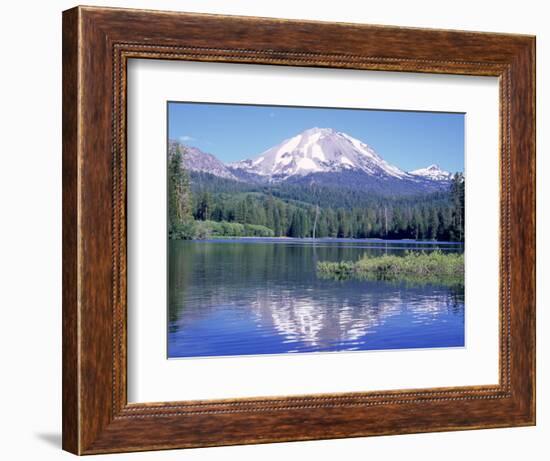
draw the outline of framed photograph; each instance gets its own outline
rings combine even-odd
[[[70,452],[86,454],[533,425],[535,414],[535,38],[528,36],[87,7],[79,7],[63,12],[63,447]]]

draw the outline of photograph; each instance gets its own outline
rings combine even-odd
[[[550,219],[540,219],[550,185],[544,178],[544,141],[546,121],[539,71],[549,72],[550,29],[541,4],[528,0],[515,9],[475,2],[449,10],[438,4],[335,2],[221,2],[128,2],[75,4],[64,2],[9,3],[1,32],[6,31],[9,70],[2,108],[6,108],[4,180],[0,181],[6,204],[2,259],[6,265],[4,340],[9,430],[4,459],[62,459],[70,455],[114,455],[159,461],[192,457],[204,460],[356,459],[358,454],[425,461],[460,460],[491,449],[491,458],[508,461],[545,451],[550,432],[544,424],[545,352],[539,333],[548,329],[536,314],[545,300],[545,238],[550,232]],[[29,138],[41,141],[26,149]]]
[[[465,347],[464,254],[465,234],[464,113],[457,113],[211,103],[172,101],[167,103],[167,146],[168,358],[223,357],[268,354],[315,353]]]

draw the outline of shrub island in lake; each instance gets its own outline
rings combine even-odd
[[[379,256],[365,255],[356,262],[348,261],[333,262],[323,261],[317,263],[317,273],[319,277],[328,279],[341,280],[354,279],[400,281],[423,283],[442,283],[447,285],[464,284],[464,253],[444,253],[438,249],[432,252],[421,252],[407,251],[402,255],[386,254]]]

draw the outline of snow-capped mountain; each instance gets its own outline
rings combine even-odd
[[[254,159],[245,160],[229,165],[232,171],[243,172],[261,176],[272,181],[281,181],[296,176],[303,176],[320,173],[329,173],[351,171],[358,171],[380,178],[405,179],[414,179],[410,174],[387,162],[377,154],[375,150],[363,142],[344,133],[336,131],[330,128],[311,128],[267,150]]]
[[[213,155],[202,151],[195,147],[185,146],[173,140],[170,144],[170,148],[173,149],[178,145],[182,149],[183,155],[183,163],[186,168],[191,171],[210,173],[210,174],[227,179],[238,180],[238,178],[230,171],[226,165],[219,160]]]
[[[411,171],[408,174],[428,179],[435,181],[449,181],[453,179],[453,174],[447,171],[442,170],[438,165],[434,164],[427,167]]]
[[[174,141],[170,144],[172,149],[179,145],[184,151],[184,166],[191,171],[207,173],[215,176],[248,184],[262,185],[269,184],[301,186],[313,186],[349,189],[386,195],[406,195],[439,191],[448,188],[453,175],[434,165],[425,168],[407,172],[383,159],[372,147],[349,135],[329,128],[311,128],[265,151],[257,157],[226,165],[210,154],[204,152],[197,148],[183,145]]]

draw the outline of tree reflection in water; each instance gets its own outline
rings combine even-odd
[[[315,266],[318,259],[333,261],[356,260],[366,253],[401,252],[418,244],[375,241],[261,241],[170,242],[169,261],[169,329],[168,348],[170,357],[218,356],[296,352],[316,352],[433,347],[459,347],[464,345],[464,286],[415,285],[391,282],[350,280],[346,281],[325,280],[317,278]],[[445,251],[462,251],[461,246],[442,245],[424,245],[423,249],[441,248]]]

